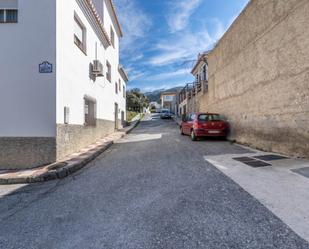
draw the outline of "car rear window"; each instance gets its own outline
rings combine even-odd
[[[201,114],[198,116],[198,120],[201,121],[220,121],[224,120],[223,117],[219,116],[221,115],[215,114]]]

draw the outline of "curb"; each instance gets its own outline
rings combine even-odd
[[[0,174],[0,185],[19,184],[23,184],[43,182],[58,179],[62,179],[72,174],[86,166],[90,162],[96,158],[113,145],[116,139],[113,140],[105,142],[86,152],[82,153],[77,156],[64,161],[56,162],[45,167],[46,172],[40,174],[34,175],[36,174],[26,177],[15,177],[1,178]],[[121,138],[132,131],[140,123],[140,119],[136,121],[132,122],[128,129],[124,128],[120,137]]]
[[[178,119],[174,117],[171,118],[176,122],[176,123],[179,127],[181,124],[181,120]]]
[[[125,130],[126,135],[127,134],[131,132],[134,128],[136,128],[139,123],[140,123],[141,119],[135,121],[133,121],[127,130]]]

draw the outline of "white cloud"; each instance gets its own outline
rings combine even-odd
[[[158,54],[152,57],[149,61],[150,65],[155,66],[165,66],[176,62],[180,63],[189,60],[194,60],[198,54],[207,50],[211,49],[216,42],[220,39],[225,32],[227,28],[219,19],[212,19],[210,21],[214,29],[210,34],[206,26],[202,27],[197,31],[193,31],[187,30],[182,32],[181,34],[175,35],[171,39],[162,41],[155,45],[155,49],[157,50]]]
[[[194,59],[197,55],[197,54],[206,50],[214,43],[214,39],[210,37],[209,33],[208,33],[207,28],[198,34],[190,32],[184,33],[179,37],[175,38],[171,41],[164,41],[156,45],[159,52],[159,54],[155,56],[150,59],[149,63],[154,66],[162,66],[170,64],[176,62],[180,62],[189,59]]]
[[[137,52],[141,50],[141,43],[136,41],[142,38],[144,38],[152,25],[152,21],[150,17],[144,13],[144,12],[136,3],[136,1],[130,0],[116,0],[115,2],[117,9],[118,14],[123,31],[124,35],[120,43],[121,55],[125,57],[131,57],[136,60],[142,58],[143,54]]]
[[[224,26],[222,22],[218,19],[212,19],[212,20],[214,27],[215,30],[213,34],[212,33],[212,38],[214,42],[217,42],[224,34],[229,26]]]
[[[159,89],[164,90],[170,89],[176,87],[182,87],[184,85],[182,81],[181,83],[164,84],[163,85],[153,86],[148,86],[141,89],[142,92],[151,92]]]
[[[169,28],[172,33],[183,30],[183,29],[187,27],[189,20],[191,16],[194,12],[196,8],[200,5],[201,1],[202,0],[181,0],[176,3],[175,2],[175,1],[172,2],[173,6],[167,17],[166,17]]]
[[[156,75],[148,77],[147,77],[146,81],[153,81],[160,80],[164,80],[179,76],[186,75],[190,76],[190,70],[186,69],[179,69],[179,70],[163,73]]]
[[[168,64],[171,62],[173,62],[179,60],[185,56],[186,56],[186,51],[183,51],[179,49],[175,48],[175,50],[173,51],[161,53],[160,55],[154,57],[150,60],[150,64],[157,66],[159,65],[159,66]]]
[[[146,74],[143,72],[138,71],[134,71],[130,74],[129,75],[129,80],[132,81],[136,80],[144,76]]]

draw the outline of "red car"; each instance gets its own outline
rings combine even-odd
[[[199,137],[221,137],[225,138],[228,134],[229,130],[229,125],[219,114],[211,113],[193,113],[185,117],[180,126],[182,136],[183,135],[190,135],[193,142]]]

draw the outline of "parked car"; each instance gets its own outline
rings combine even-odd
[[[161,119],[168,119],[172,118],[172,116],[171,112],[167,109],[162,109],[161,112],[161,116],[160,114]]]
[[[221,137],[225,138],[228,134],[229,130],[229,123],[223,119],[223,117],[218,114],[214,113],[193,113],[186,116],[183,120],[180,127],[182,135],[190,135],[193,142],[198,139],[196,138],[203,137]]]

